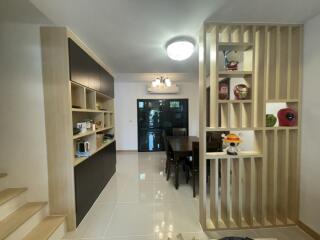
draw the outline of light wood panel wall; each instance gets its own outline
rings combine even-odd
[[[300,91],[302,70],[301,66],[302,34],[304,28],[300,25],[262,24],[227,24],[205,23],[203,27],[199,41],[200,126],[200,221],[204,229],[231,229],[282,226],[296,224],[298,220],[299,192],[299,184],[301,97]],[[253,133],[253,150],[240,152],[238,156],[228,156],[224,152],[218,153],[206,152],[206,133],[218,131],[249,131]],[[284,103],[298,112],[298,125],[291,127],[266,127],[267,103]],[[223,77],[236,78],[243,78],[250,87],[250,98],[245,100],[218,100],[218,83]],[[242,52],[244,61],[241,68],[237,71],[229,72],[219,68],[221,59],[221,50],[230,48]],[[209,73],[210,97],[209,126],[206,126],[206,97],[205,81]],[[210,161],[210,182],[206,183],[206,161]]]
[[[70,110],[71,102],[71,88],[69,82],[69,61],[68,52],[67,29],[63,27],[49,28],[45,27],[41,27],[41,40],[42,50],[43,72],[43,82],[45,110],[46,133],[48,169],[49,187],[49,200],[50,214],[67,215],[67,219],[68,229],[75,229],[76,226],[75,213],[74,174],[73,169],[73,150],[72,131],[72,114]],[[81,88],[76,92],[80,95]],[[85,105],[85,101],[80,103]]]

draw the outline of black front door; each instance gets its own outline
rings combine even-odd
[[[162,136],[162,132],[165,131],[167,135],[172,135],[172,128],[186,128],[188,133],[188,99],[137,99],[138,131],[138,150],[141,152],[159,151],[163,151],[164,149]]]

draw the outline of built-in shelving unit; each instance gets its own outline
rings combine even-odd
[[[96,130],[87,130],[86,132],[73,135],[74,145],[74,153],[76,150],[76,145],[77,141],[84,140],[90,142],[90,155],[85,157],[74,157],[74,167],[86,160],[91,156],[102,149],[106,147],[114,141],[113,139],[103,140],[101,135],[108,133],[114,135],[114,102],[113,98],[111,98],[103,94],[80,85],[77,83],[70,81],[71,89],[71,95],[74,102],[81,102],[86,103],[81,106],[77,106],[80,108],[74,108],[74,104],[72,104],[73,108],[72,107],[73,125],[74,125],[78,122],[85,119],[90,119],[96,124]],[[97,125],[98,121],[101,125]]]
[[[85,132],[73,135],[74,147],[74,166],[76,166],[80,163],[88,159],[92,155],[107,146],[114,141],[113,139],[103,140],[103,136],[105,133],[114,135],[114,99],[106,95],[96,91],[88,88],[77,83],[70,81],[71,88],[72,106],[72,116],[73,124],[74,128],[79,121],[80,122],[84,120],[90,120],[96,125],[95,130],[90,130],[90,129]],[[75,151],[76,153],[76,143],[79,141],[88,141],[90,145],[90,152],[89,156],[85,157],[77,157]],[[76,103],[85,103],[81,105],[76,105]],[[76,106],[78,108],[73,108]]]
[[[41,36],[43,71],[43,80],[47,145],[50,213],[67,216],[68,230],[74,230],[81,221],[114,173],[116,165],[116,152],[114,135],[115,131],[114,126],[114,80],[108,68],[78,37],[65,27],[41,27]],[[78,142],[89,142],[89,152],[82,152],[76,155]],[[82,128],[80,133],[73,134],[73,128],[77,127],[77,123],[83,123],[90,122],[92,127]]]
[[[229,229],[280,226],[295,224],[298,220],[299,178],[301,99],[300,91],[301,87],[301,58],[303,27],[299,25],[227,24],[205,23],[201,31],[199,44],[200,54],[199,71],[200,103],[200,221],[204,229]],[[235,156],[228,155],[224,152],[206,152],[206,135],[210,132],[227,132],[239,134],[242,139],[239,155]],[[298,114],[298,126],[281,126],[277,123],[274,127],[266,127],[266,113],[276,114],[281,108],[292,107]],[[227,100],[219,100],[219,81],[229,78],[230,86],[244,82],[250,89],[247,98],[243,100],[238,100],[231,97],[232,87],[229,92],[230,96]],[[238,70],[232,71],[224,70],[224,56],[222,51],[235,51],[240,60]],[[208,188],[206,182],[206,161],[210,161],[210,183]],[[210,97],[208,101],[206,95],[208,84],[210,89]],[[208,103],[210,107],[208,117],[204,114]],[[207,201],[207,191],[210,196]]]

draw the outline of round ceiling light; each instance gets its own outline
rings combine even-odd
[[[167,43],[166,47],[167,53],[169,57],[170,58],[177,61],[182,61],[187,59],[193,54],[195,46],[193,41],[186,39],[179,39],[181,40],[176,39]]]

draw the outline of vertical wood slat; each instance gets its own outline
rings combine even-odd
[[[280,26],[276,26],[276,44],[275,48],[276,56],[276,67],[275,65],[276,76],[275,81],[276,79],[275,86],[275,90],[276,96],[275,94],[275,99],[279,99],[279,93],[280,77],[280,73],[282,69],[280,69],[281,64],[280,53],[280,46],[281,42],[280,35]]]
[[[288,61],[287,78],[287,100],[289,100],[291,99],[291,95],[290,93],[291,85],[292,69],[292,27],[288,27]]]
[[[221,219],[226,227],[230,227],[230,158],[226,158],[228,159],[221,159],[221,208]]]
[[[278,42],[278,37],[277,31],[278,33],[278,27],[270,26],[268,29],[267,33],[268,37],[267,46],[267,78],[266,76],[267,88],[266,86],[267,98],[268,100],[272,100],[277,99],[278,95],[277,92],[277,84],[279,73],[279,68],[277,67],[277,63],[279,63],[279,54],[277,50]]]
[[[269,191],[268,174],[268,164],[269,164],[267,152],[267,131],[264,131],[263,144],[264,152],[262,161],[262,217],[262,223],[264,226],[268,224],[269,223],[268,218],[268,202],[269,194],[268,189]],[[268,95],[267,94],[267,86],[268,86],[267,82],[268,71],[267,64],[268,64],[266,60],[268,48],[267,44],[268,42],[268,27],[265,26],[263,29],[263,34],[260,38],[264,40],[263,41],[260,45],[264,46],[261,54],[262,55],[261,59],[263,67],[263,88],[262,95],[263,93],[262,100],[263,110],[262,127],[266,126],[266,118],[264,117],[266,114],[266,100]],[[259,109],[259,104],[258,107]]]
[[[207,202],[206,195],[206,162],[205,156],[206,148],[206,131],[205,133],[206,125],[206,61],[207,63],[206,56],[206,27],[207,26],[203,25],[200,30],[199,43],[199,218],[201,226],[206,230],[206,200]]]
[[[289,66],[288,62],[289,58],[289,27],[285,26],[281,26],[280,28],[279,26],[279,42],[278,51],[280,55],[279,58],[279,64],[277,65],[279,69],[278,94],[278,99],[285,100],[287,99],[288,73]]]
[[[263,181],[263,158],[254,158],[253,163],[254,161],[255,172],[255,176],[254,180],[255,184],[255,202],[254,206],[255,220],[256,220],[258,224],[262,225],[264,224],[263,201],[263,188],[264,190]]]
[[[298,221],[298,201],[299,197],[298,186],[299,188],[298,167],[299,163],[298,154],[299,149],[298,142],[298,130],[289,130],[288,156],[289,163],[288,169],[289,173],[288,174],[288,206],[287,204],[288,217],[291,221],[295,222]]]
[[[296,151],[297,151],[295,156],[296,160],[296,164],[293,167],[293,172],[296,174],[295,179],[294,186],[293,203],[292,215],[291,219],[296,223],[298,222],[299,214],[300,184],[300,164],[301,158],[300,160],[301,154],[301,121],[302,117],[299,117],[298,120],[298,126],[297,136],[295,140],[297,141]],[[298,26],[299,32],[299,48],[298,52],[299,60],[299,65],[298,70],[299,68],[298,79],[298,90],[297,99],[299,100],[298,107],[298,114],[301,116],[302,114],[302,103],[301,98],[302,94],[303,60],[303,54],[302,54],[304,43],[304,30],[303,26]]]
[[[266,219],[272,224],[276,224],[276,216],[274,206],[275,205],[274,198],[274,189],[276,184],[274,180],[275,158],[276,149],[275,148],[275,139],[276,139],[274,131],[268,130],[270,131],[266,131],[265,138],[266,138],[265,143],[266,150],[265,152],[266,164],[265,164],[267,168],[266,170],[267,174],[266,197]]]
[[[302,27],[292,27],[291,36],[291,61],[292,59],[291,66],[291,71],[290,98],[293,99],[300,99],[301,92],[302,66],[302,56],[301,52],[303,47],[303,31]]]
[[[268,161],[267,154],[268,148],[267,135],[267,131],[264,131],[263,144],[264,153],[262,159],[262,170],[261,174],[262,186],[262,190],[261,213],[261,219],[262,223],[260,223],[264,226],[267,225],[268,221],[267,220],[267,216],[268,192]]]
[[[214,159],[210,160],[210,217],[216,229],[217,228],[219,227],[218,221],[219,223],[219,188],[218,184],[219,179],[218,164],[219,159]]]
[[[285,146],[284,171],[284,194],[283,205],[284,223],[287,224],[288,216],[288,196],[289,192],[288,188],[289,184],[289,146],[289,131],[290,130],[286,129],[285,134]]]
[[[235,158],[231,160],[232,164],[232,208],[231,212],[232,218],[235,223],[238,227],[241,227],[241,220],[240,201],[240,167],[239,169],[240,162],[239,158]]]
[[[210,127],[217,127],[218,125],[218,114],[216,114],[218,110],[217,107],[217,94],[218,74],[218,59],[217,61],[218,55],[218,31],[214,27],[209,34],[210,42],[209,48],[210,54],[210,111]]]
[[[255,99],[254,96],[256,96],[256,86],[258,79],[257,80],[257,75],[255,71],[256,67],[256,33],[257,29],[256,26],[253,26],[252,35],[252,67],[251,72],[252,70],[252,84],[251,88],[253,92],[252,94],[251,92],[251,99],[253,99],[253,102],[251,106],[250,107],[250,124],[249,122],[250,127],[253,127],[254,116],[255,116],[253,108]]]
[[[273,204],[272,209],[274,217],[273,218],[274,222],[272,223],[276,225],[278,223],[277,220],[277,201],[278,183],[278,174],[277,176],[278,168],[278,133],[275,129],[274,134],[275,138],[274,139],[274,162],[273,171],[272,175],[274,184],[273,189]]]
[[[256,214],[256,191],[257,193],[256,184],[256,174],[255,161],[253,157],[250,160],[251,175],[250,178],[251,184],[250,195],[251,199],[250,212],[251,212],[250,217],[250,224],[251,226],[255,226],[256,224],[256,218],[255,220]]]
[[[287,195],[288,187],[287,189],[288,181],[288,174],[287,163],[288,157],[287,134],[287,130],[278,130],[277,133],[278,148],[277,155],[278,163],[277,168],[277,172],[276,172],[278,180],[277,189],[277,218],[282,222],[280,223],[286,224],[287,222]]]
[[[252,177],[251,158],[244,158],[242,159],[241,159],[243,167],[243,171],[242,174],[243,179],[242,192],[243,192],[242,197],[243,197],[242,202],[242,214],[245,221],[247,225],[251,226],[253,225],[252,210],[251,208],[252,204]]]

